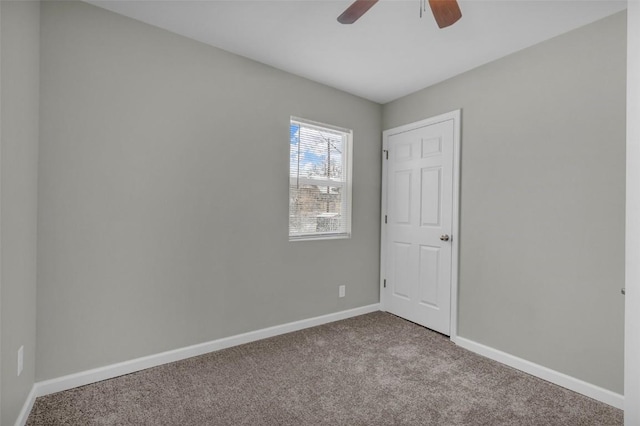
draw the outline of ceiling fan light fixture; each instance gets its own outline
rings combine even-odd
[[[457,22],[462,16],[457,0],[429,0],[429,4],[439,28],[445,28]],[[337,19],[340,24],[352,24],[365,14],[379,0],[355,0]],[[424,9],[426,11],[426,0],[420,0],[420,18]]]

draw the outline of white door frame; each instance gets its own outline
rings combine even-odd
[[[624,398],[624,420],[626,426],[640,425],[640,360],[640,267],[637,262],[640,255],[640,126],[637,119],[640,115],[640,79],[637,74],[640,69],[640,3],[636,1],[629,1],[627,11],[627,135],[626,166],[626,213],[625,286],[626,290],[625,303],[625,360],[624,373],[625,377]]]
[[[450,340],[455,343],[457,336],[458,262],[459,256],[459,215],[460,163],[461,110],[455,110],[447,113],[398,127],[383,131],[382,182],[381,207],[381,233],[380,286],[380,305],[382,311],[386,311],[385,289],[386,273],[386,247],[387,239],[385,222],[387,213],[387,161],[386,163],[389,136],[445,121],[453,119],[454,123],[453,148],[453,198],[451,239],[452,249],[450,312]]]

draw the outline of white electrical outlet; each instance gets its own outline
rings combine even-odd
[[[19,377],[23,370],[24,354],[24,346],[21,346],[18,351],[17,364],[17,374]]]
[[[346,286],[344,285],[340,285],[339,288],[339,297],[341,298],[345,297]]]

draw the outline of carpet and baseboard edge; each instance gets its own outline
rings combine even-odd
[[[606,389],[532,362],[493,348],[463,337],[457,336],[455,343],[461,347],[511,367],[552,383],[612,406],[619,409],[624,409],[624,396]]]
[[[380,303],[370,305],[275,326],[169,351],[56,378],[35,383],[24,404],[14,426],[24,426],[37,397],[43,396],[108,379],[219,350],[267,338],[381,310]],[[501,351],[460,336],[455,336],[454,342],[461,347],[547,381],[620,409],[624,408],[624,397],[619,394]]]
[[[181,348],[93,369],[35,383],[23,406],[14,426],[24,426],[37,397],[43,396],[132,373],[153,367],[197,356],[227,348],[279,335],[325,324],[369,313],[379,311],[381,307],[379,303],[369,305],[279,325]]]

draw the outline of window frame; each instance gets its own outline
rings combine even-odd
[[[344,217],[344,231],[336,232],[314,233],[308,233],[292,235],[290,227],[288,233],[289,242],[302,241],[329,240],[342,239],[350,239],[352,235],[352,179],[353,157],[353,130],[337,126],[293,116],[291,116],[289,122],[289,134],[291,135],[291,126],[295,124],[320,130],[325,130],[342,133],[344,138],[343,159],[343,180],[337,181],[329,178],[323,179],[317,179],[292,175],[291,164],[291,160],[289,163],[289,190],[297,184],[322,186],[337,187],[344,188],[343,198],[341,205],[341,213]],[[289,204],[288,211],[288,218],[291,219],[291,204]],[[291,156],[291,136],[289,138],[289,152]]]

